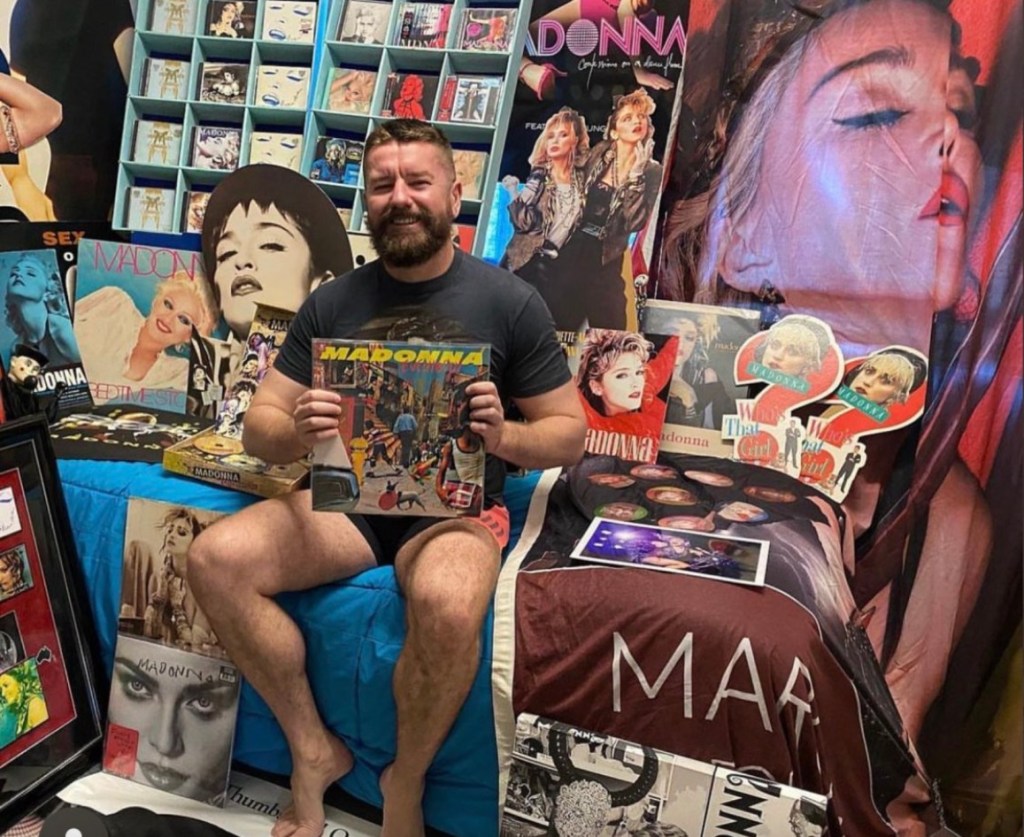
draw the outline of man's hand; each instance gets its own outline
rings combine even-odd
[[[342,413],[341,398],[337,393],[324,390],[307,390],[296,399],[293,415],[296,433],[300,442],[307,450],[311,450],[316,443],[326,441],[337,436],[339,432],[339,420]]]
[[[466,387],[466,393],[470,398],[470,429],[482,438],[485,449],[489,453],[497,455],[504,428],[504,409],[498,394],[497,387],[493,382],[475,382]]]

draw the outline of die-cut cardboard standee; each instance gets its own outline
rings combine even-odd
[[[898,346],[888,346],[865,357],[856,358],[847,362],[844,377],[831,400],[833,404],[821,416],[809,418],[801,461],[800,479],[840,502],[847,496],[853,480],[866,463],[865,445],[859,440],[866,436],[902,428],[914,422],[924,411],[928,365],[926,357],[913,348]]]
[[[817,401],[834,391],[842,377],[844,367],[842,353],[828,324],[817,318],[791,314],[744,342],[736,356],[734,372],[737,384],[749,385],[761,382],[768,385],[754,398],[737,401],[737,414],[724,418],[722,438],[734,440],[734,459],[776,469],[797,478],[801,471],[801,454],[806,433],[801,421],[791,413],[797,408]]]

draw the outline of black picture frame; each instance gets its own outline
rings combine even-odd
[[[100,762],[108,684],[101,667],[94,621],[81,591],[85,590],[46,421],[40,415],[0,424],[0,624],[18,633],[15,646],[24,658],[12,665],[10,657],[0,660],[0,834],[38,808],[71,780],[94,768]],[[12,585],[8,568],[17,562],[2,557],[8,552],[26,557],[16,584]],[[6,644],[0,635],[0,659]]]

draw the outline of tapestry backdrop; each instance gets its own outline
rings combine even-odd
[[[919,427],[876,438],[848,504],[858,540],[852,588],[909,735],[928,773],[941,787],[951,827],[966,835],[1018,835],[1021,827],[1021,456],[1022,120],[1018,70],[1024,57],[1021,1],[882,0],[793,3],[694,0],[690,7],[681,115],[652,296],[756,307],[765,325],[789,313],[812,314],[830,323],[848,358],[897,342],[929,354],[929,404]]]

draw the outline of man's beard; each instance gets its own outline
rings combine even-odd
[[[377,221],[367,218],[372,243],[376,251],[383,261],[394,266],[404,268],[417,266],[427,261],[444,247],[451,239],[452,220],[442,216],[433,215],[428,212],[391,212]],[[414,231],[394,232],[395,228],[391,223],[396,219],[408,219],[413,217],[422,224],[422,228]]]

